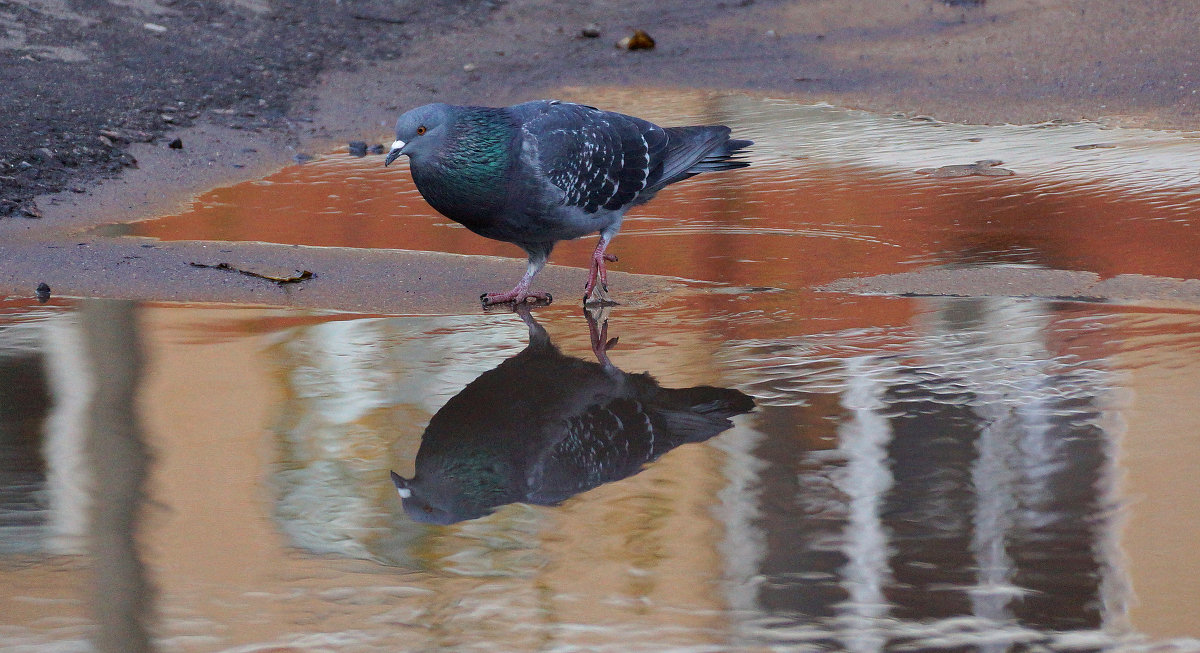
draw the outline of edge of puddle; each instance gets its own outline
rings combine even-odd
[[[281,132],[254,132],[201,123],[172,133],[155,143],[139,143],[129,146],[129,152],[138,160],[138,167],[88,186],[84,193],[63,192],[41,196],[37,201],[44,217],[34,220],[0,221],[0,237],[9,242],[28,242],[70,237],[79,232],[103,224],[115,222],[133,222],[183,210],[200,195],[215,188],[266,176],[292,163],[296,152],[295,138]],[[185,145],[182,149],[169,149],[167,139],[179,137]]]
[[[844,278],[813,288],[822,292],[837,292],[856,295],[877,295],[901,297],[1009,297],[1072,301],[1151,305],[1166,307],[1174,306],[1194,310],[1200,309],[1200,280],[1162,277],[1137,274],[1121,274],[1106,279],[1093,272],[1004,266],[936,268],[866,277]]]
[[[261,243],[182,241],[163,242],[134,238],[102,238],[73,242],[15,244],[5,249],[9,265],[0,266],[0,294],[32,295],[39,282],[49,284],[54,297],[101,297],[142,301],[209,302],[293,307],[379,314],[470,314],[484,311],[477,298],[482,291],[505,290],[523,274],[526,263],[520,259],[406,250],[315,247]],[[709,283],[679,278],[612,271],[610,275],[611,298],[630,308],[653,305],[681,291]],[[557,305],[579,303],[587,270],[549,264],[538,277],[538,289],[551,292]],[[311,278],[288,284],[238,273],[238,269],[259,269],[292,273],[311,272]],[[215,266],[222,264],[236,269],[219,269],[194,265]]]

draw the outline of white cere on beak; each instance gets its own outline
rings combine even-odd
[[[395,140],[391,146],[391,151],[395,151],[402,148],[407,144],[401,140]]]
[[[412,497],[412,493],[411,489],[407,488],[398,488],[397,490],[398,494],[402,499],[406,499]]]

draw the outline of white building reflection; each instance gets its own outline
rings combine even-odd
[[[83,453],[87,409],[92,383],[78,314],[64,311],[46,310],[0,327],[0,447],[0,553],[41,553],[66,554],[82,552],[87,523],[89,469]]]
[[[45,311],[14,322],[0,324],[0,514],[0,554],[40,556],[70,554],[74,560],[87,559],[88,584],[81,596],[95,624],[85,632],[93,651],[132,653],[153,650],[149,628],[152,590],[136,545],[149,458],[134,398],[141,381],[142,357],[134,304],[117,300],[86,300],[77,312]],[[4,635],[24,644],[35,640],[38,636],[17,626]]]
[[[772,435],[728,444],[742,453],[730,459],[732,477],[746,476],[736,461],[757,457],[756,483],[741,482],[743,496],[724,496],[726,502],[756,505],[758,519],[728,531],[727,551],[753,552],[754,563],[735,559],[729,566],[730,595],[741,618],[742,642],[801,642],[857,651],[912,649],[1004,651],[1031,646],[1088,648],[1114,644],[1130,634],[1126,619],[1130,590],[1116,541],[1119,526],[1114,455],[1117,438],[1113,373],[1092,362],[1056,354],[1047,343],[1049,306],[1042,301],[989,298],[930,300],[914,333],[833,334],[786,343],[743,343],[727,352],[731,367],[746,365],[747,388],[769,398],[758,427]],[[787,427],[801,430],[808,446],[779,442]]]

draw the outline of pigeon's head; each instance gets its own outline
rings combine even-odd
[[[402,500],[403,509],[414,521],[444,525],[462,521],[465,517],[458,515],[452,508],[441,507],[433,502],[436,497],[428,497],[417,479],[407,479],[391,470],[390,475],[399,495]]]
[[[385,167],[401,155],[407,155],[414,160],[418,160],[425,154],[437,151],[441,142],[445,139],[452,116],[452,106],[444,103],[433,103],[413,109],[401,115],[398,119],[395,132],[396,138],[384,162]]]

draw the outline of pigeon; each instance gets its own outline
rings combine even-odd
[[[753,141],[731,139],[728,126],[662,127],[635,117],[578,104],[554,100],[540,100],[500,108],[433,103],[413,109],[398,117],[395,140],[384,162],[385,167],[403,154],[409,157],[411,174],[419,192],[435,210],[482,236],[516,244],[528,254],[527,270],[518,284],[509,292],[485,293],[480,298],[484,306],[508,302],[551,301],[550,294],[530,291],[533,278],[544,266],[556,242],[598,233],[600,239],[593,253],[583,299],[586,305],[598,286],[607,292],[607,263],[618,259],[605,251],[619,229],[626,210],[648,201],[663,187],[703,172],[733,169],[750,165],[738,157]]]
[[[607,325],[598,329],[595,318],[588,312],[592,348],[598,363],[563,355],[552,343],[546,331],[530,316],[527,304],[515,307],[530,331],[528,348],[472,381],[433,416],[423,434],[415,463],[416,473],[411,479],[389,472],[406,513],[416,521],[443,525],[481,517],[501,505],[517,502],[554,506],[583,491],[636,474],[646,465],[679,445],[704,441],[733,426],[730,418],[754,409],[754,400],[738,390],[706,386],[675,389],[662,388],[648,373],[628,374],[613,366],[606,353],[616,340],[607,340]]]

